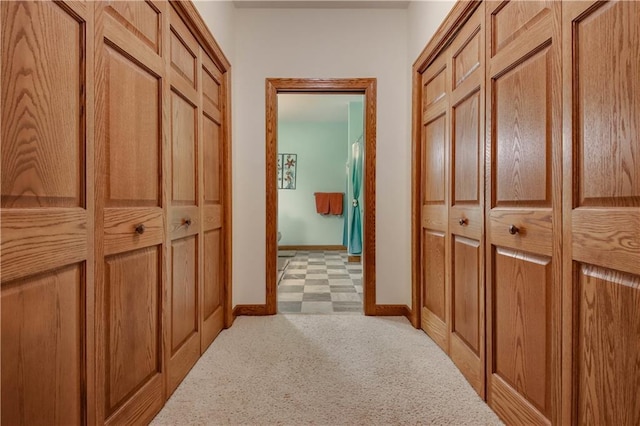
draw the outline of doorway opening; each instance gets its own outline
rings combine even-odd
[[[339,267],[341,262],[346,266],[338,275],[348,275],[352,272],[358,278],[362,294],[362,307],[365,315],[374,315],[376,310],[375,299],[375,159],[376,79],[267,79],[266,86],[266,267],[266,314],[276,314],[278,310],[278,270],[282,268],[282,260],[278,258],[279,241],[284,233],[278,233],[278,192],[286,189],[298,189],[299,159],[296,152],[284,152],[278,149],[279,124],[278,119],[279,95],[333,95],[338,94],[354,96],[362,101],[362,133],[354,138],[348,137],[344,147],[350,150],[347,161],[342,164],[342,173],[338,172],[338,179],[351,180],[351,185],[343,186],[342,213],[347,215],[340,220],[320,222],[322,227],[335,228],[347,224],[347,230],[336,244],[324,244],[286,245],[288,238],[282,240],[280,254],[294,254],[291,259],[292,267],[324,266],[328,273],[329,266]],[[321,188],[317,191],[305,187],[294,196],[292,191],[286,193],[289,204],[292,198],[304,196],[318,214],[324,208],[324,196],[333,197],[337,192],[326,193]],[[357,247],[357,234],[353,245],[349,231],[358,228],[356,216],[361,222],[361,247]],[[360,259],[350,258],[346,250],[351,245],[355,256],[360,254]],[[333,200],[330,209],[341,203]],[[291,224],[287,224],[279,229],[291,229]],[[309,296],[311,300],[328,296]],[[348,176],[346,167],[350,162],[350,172]],[[349,265],[349,260],[362,262]],[[307,229],[316,233],[319,229]],[[361,164],[359,175],[357,164]],[[352,185],[355,177],[356,188]]]

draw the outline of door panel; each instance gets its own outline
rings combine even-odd
[[[93,306],[87,304],[94,292],[92,240],[93,214],[92,188],[93,168],[85,163],[85,152],[92,153],[93,139],[85,130],[93,125],[93,107],[86,104],[85,91],[93,91],[93,54],[87,45],[87,34],[93,33],[93,19],[85,7],[61,2],[1,2],[0,119],[0,167],[2,171],[0,220],[2,280],[0,287],[1,323],[0,344],[2,351],[0,370],[1,407],[0,422],[5,425],[50,424],[79,424],[94,419],[86,408],[93,395],[93,373],[87,366],[93,356]]]
[[[550,150],[550,142],[548,124],[551,91],[547,84],[547,71],[550,65],[550,49],[547,48],[528,58],[506,73],[494,79],[492,90],[494,97],[493,125],[496,133],[494,149],[495,167],[495,206],[503,206],[536,205],[549,206],[551,202],[550,174],[552,165],[548,161]]]
[[[202,127],[201,114],[202,87],[200,80],[201,59],[197,42],[175,8],[171,6],[170,25],[171,31],[169,75],[171,90],[171,185],[168,230],[171,241],[170,260],[167,314],[166,322],[168,329],[165,348],[167,363],[167,398],[171,395],[199,358],[201,351],[202,282],[202,263],[200,257],[203,251],[202,194]]]
[[[105,101],[109,115],[107,176],[106,207],[125,207],[132,204],[136,206],[159,206],[160,197],[159,190],[160,151],[159,105],[160,83],[159,79],[112,47],[105,46],[105,57],[108,71]],[[132,106],[132,108],[120,108],[122,104]]]
[[[141,3],[136,5],[119,2],[98,2],[93,4],[97,20],[104,24],[96,34],[97,58],[96,78],[104,92],[95,98],[99,112],[96,125],[96,162],[98,166],[96,200],[97,266],[96,279],[101,286],[95,301],[101,323],[98,339],[98,420],[106,424],[147,423],[162,407],[164,374],[161,339],[162,333],[162,291],[164,283],[165,246],[163,181],[163,89],[163,69],[159,48],[163,33],[161,22],[164,9],[163,4]]]
[[[197,122],[196,107],[182,96],[176,92],[172,92],[172,148],[173,152],[172,157],[172,174],[173,178],[172,183],[173,203],[189,204],[196,205],[196,174],[198,169],[196,164],[197,154],[196,136]]]
[[[172,241],[172,308],[172,354],[177,351],[192,333],[197,332],[197,296],[198,292],[197,271],[198,265],[197,240],[195,236]]]
[[[551,312],[548,298],[553,284],[550,258],[504,249],[497,249],[495,255],[494,305],[499,308],[494,311],[495,325],[495,373],[537,407],[543,415],[548,416],[549,379],[550,373],[549,369],[550,329]],[[538,324],[533,328],[531,324]]]
[[[2,390],[2,424],[81,424],[83,417],[82,383],[84,374],[82,370],[82,349],[84,322],[83,299],[85,295],[84,282],[84,269],[82,263],[59,268],[53,271],[2,284]]]
[[[447,163],[449,157],[448,124],[448,99],[450,76],[448,59],[444,53],[426,69],[422,76],[422,103],[421,180],[420,203],[422,207],[421,252],[421,327],[445,352],[449,353],[449,340],[448,325],[449,321],[448,296],[448,284],[446,267],[448,236],[447,204],[448,200],[447,179],[448,170]]]
[[[576,312],[578,319],[577,340],[577,392],[578,404],[577,421],[581,424],[593,423],[600,424],[637,424],[640,419],[640,406],[638,402],[638,387],[640,383],[640,316],[638,309],[640,302],[640,275],[624,273],[590,265],[577,264],[575,276],[578,301]]]
[[[220,204],[221,176],[221,166],[220,162],[221,144],[221,126],[205,114],[203,114],[203,139],[204,161],[205,167],[203,167],[204,181],[204,201],[208,204]]]
[[[561,220],[561,156],[560,35],[560,2],[487,2],[487,115],[488,170],[487,247],[488,312],[487,391],[489,405],[508,423],[523,424],[530,422],[546,424],[559,422],[561,409],[560,385],[562,296],[559,284],[562,274],[560,254],[562,245]]]
[[[453,243],[452,291],[453,295],[452,332],[460,336],[473,352],[478,354],[480,347],[480,296],[480,245],[478,241],[456,236]]]
[[[484,246],[484,151],[484,89],[485,85],[484,32],[484,5],[480,4],[455,38],[450,48],[453,52],[451,66],[455,74],[454,79],[455,84],[450,96],[451,136],[451,159],[448,188],[450,201],[448,205],[450,253],[447,259],[448,274],[450,278],[451,321],[449,330],[451,342],[450,357],[481,397],[485,396],[485,383]]]
[[[3,3],[2,10],[3,22],[10,19],[14,25],[3,26],[2,41],[3,62],[2,71],[2,139],[2,208],[71,207],[82,206],[84,193],[83,179],[84,169],[81,159],[84,147],[84,116],[81,112],[83,97],[81,85],[85,82],[83,52],[85,42],[82,25],[62,6],[44,3],[12,2]],[[56,39],[55,45],[47,42]]]
[[[161,350],[160,345],[160,325],[157,320],[160,314],[159,291],[161,285],[160,252],[159,247],[151,247],[105,258],[105,280],[107,291],[108,316],[105,330],[109,356],[106,364],[108,405],[107,416],[111,414],[130,398],[131,394],[152,380],[157,379],[161,372],[160,361]]]
[[[579,424],[640,424],[640,405],[638,399],[640,379],[640,245],[640,141],[637,137],[640,132],[640,62],[629,59],[640,57],[640,32],[637,23],[640,19],[640,4],[634,2],[614,1],[605,3],[585,2],[563,4],[563,51],[565,139],[564,226],[568,231],[565,247],[564,279],[565,311],[572,314],[565,317],[564,358],[563,369],[574,372],[573,376],[565,375],[565,407],[563,419]]]

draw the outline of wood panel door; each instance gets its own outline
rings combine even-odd
[[[223,205],[225,166],[224,157],[226,139],[223,125],[226,112],[224,109],[226,104],[226,82],[222,72],[202,48],[200,49],[201,65],[200,71],[202,116],[202,154],[200,163],[202,192],[201,190],[203,255],[202,295],[200,308],[201,316],[201,353],[203,353],[224,327],[226,293],[224,284],[225,272],[224,234]]]
[[[449,186],[449,239],[451,254],[447,261],[449,267],[451,316],[450,327],[450,357],[481,397],[485,396],[484,268],[484,82],[485,74],[484,41],[484,4],[480,4],[456,37],[450,48],[450,62],[452,90],[450,95],[451,143]]]
[[[98,287],[96,302],[98,324],[98,422],[107,424],[146,423],[162,408],[165,393],[162,339],[162,312],[165,254],[163,174],[164,93],[165,73],[163,42],[166,4],[161,2],[95,2],[96,20],[101,23],[96,34],[96,82],[101,91],[96,98],[97,117],[96,122],[96,237],[96,280]]]
[[[170,8],[169,60],[167,64],[167,71],[170,81],[170,141],[171,163],[170,200],[168,219],[168,232],[170,243],[167,296],[165,345],[167,365],[167,397],[170,396],[200,356],[201,263],[202,243],[200,207],[200,161],[201,153],[199,115],[201,64],[198,43],[174,8]]]
[[[560,409],[561,281],[561,99],[561,80],[560,3],[552,1],[510,2],[487,2],[487,138],[489,158],[487,162],[488,175],[487,236],[488,328],[488,403],[509,424],[546,424],[558,422]]]
[[[91,94],[93,90],[93,10],[87,5],[74,2],[0,2],[1,39],[0,84],[1,99],[0,132],[2,140],[0,158],[2,174],[1,191],[1,253],[2,277],[0,299],[1,309],[1,425],[58,424],[82,424],[94,422],[94,413],[88,405],[94,395],[93,354],[93,166],[84,159],[93,155],[93,109]]]
[[[563,411],[565,424],[602,424],[633,425],[640,424],[640,237],[640,121],[640,3],[623,1],[608,2],[563,2],[564,150],[564,331],[565,405]]]
[[[422,74],[422,132],[421,151],[422,155],[421,186],[421,267],[421,327],[445,352],[449,353],[449,319],[450,315],[449,284],[446,261],[450,255],[449,223],[448,219],[449,191],[448,179],[449,169],[449,99],[451,78],[447,53],[443,52]]]

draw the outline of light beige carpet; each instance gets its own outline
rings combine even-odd
[[[445,354],[421,331],[414,329],[405,318],[366,317],[361,315],[278,315],[269,317],[238,317],[231,329],[222,332],[188,375],[152,423],[156,425],[210,425],[221,424],[244,425],[388,425],[426,424],[443,425],[488,425],[501,424],[497,417],[477,395]]]

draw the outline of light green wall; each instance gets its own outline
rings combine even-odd
[[[314,192],[345,192],[348,131],[348,123],[300,123],[278,122],[278,153],[297,153],[297,177],[295,190],[278,189],[278,230],[283,235],[278,245],[342,245],[344,216],[323,216],[316,213]]]

